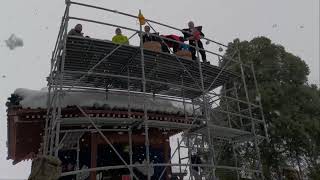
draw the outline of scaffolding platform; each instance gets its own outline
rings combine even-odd
[[[141,83],[142,77],[141,58],[140,47],[128,45],[117,45],[112,42],[105,40],[72,36],[68,36],[65,49],[64,75],[63,86],[72,86],[120,89],[127,90],[129,85],[131,91],[142,91],[142,87]],[[146,91],[150,93],[182,97],[181,90],[183,89],[185,97],[195,98],[201,95],[202,91],[200,81],[199,65],[196,61],[178,57],[169,53],[156,52],[144,49],[144,61],[146,84]],[[223,85],[227,81],[238,76],[236,74],[213,65],[201,63],[202,68],[203,80],[205,89],[211,90]]]
[[[144,49],[143,36],[146,32],[142,31],[145,23],[155,32],[153,25],[162,27],[160,32],[184,33],[191,33],[184,29],[178,28],[141,17],[142,13],[137,16],[101,7],[66,0],[66,8],[51,59],[50,75],[48,79],[48,97],[46,119],[44,125],[44,139],[41,150],[43,154],[59,157],[60,147],[67,132],[85,132],[89,141],[91,162],[88,161],[91,180],[96,179],[97,172],[114,170],[121,174],[120,169],[126,168],[126,176],[129,172],[132,179],[154,179],[169,180],[172,176],[171,167],[180,166],[179,173],[183,176],[182,168],[186,168],[189,177],[198,177],[192,170],[196,163],[204,167],[199,169],[199,173],[205,175],[205,179],[215,179],[222,178],[215,169],[223,169],[240,179],[240,174],[252,168],[254,173],[249,175],[255,179],[264,179],[262,169],[259,149],[260,137],[267,138],[267,131],[260,98],[257,106],[256,101],[249,97],[260,97],[258,85],[253,66],[248,64],[243,64],[239,48],[229,46],[201,36],[201,40],[213,43],[212,51],[207,48],[199,49],[198,44],[192,45],[170,39],[155,33],[150,34],[169,48],[168,42],[186,45],[195,49],[199,59],[200,52],[205,51],[208,55],[208,60],[217,64],[217,66],[167,53]],[[97,39],[89,37],[69,36],[68,33],[71,20],[102,25],[114,28],[119,28],[133,33],[129,40],[136,35],[140,37],[140,44],[136,46],[120,44],[116,44],[108,40]],[[98,103],[100,98],[80,99],[84,101],[93,101],[95,110],[76,104],[75,112],[67,113],[63,111],[63,100],[67,91],[80,91],[87,92],[95,92],[106,95],[103,99],[111,102],[110,92],[126,92],[128,96],[128,106],[120,106],[121,109],[113,109],[109,112],[98,112],[99,108],[107,108],[109,103]],[[92,19],[80,18],[70,15],[70,5],[79,6],[100,10],[126,17],[135,21],[145,19],[136,27],[127,27],[127,24],[112,24],[108,21],[103,22]],[[135,177],[136,173],[131,169],[140,167],[135,161],[133,141],[141,143],[142,150],[137,154],[145,156],[140,159],[147,163],[145,168],[164,167],[161,172],[153,173],[147,172],[141,177]],[[150,107],[146,100],[152,96],[152,101],[159,99],[164,102],[179,102],[184,108],[172,114],[163,113],[157,109]],[[114,165],[107,162],[103,165],[96,161],[99,153],[98,144],[112,148],[115,153],[106,155],[120,158]],[[244,141],[253,146],[252,151],[256,155],[252,158],[243,158],[239,150]],[[155,150],[149,144],[160,145],[162,149],[163,160],[153,164],[152,154]],[[230,153],[223,148],[222,144],[229,144],[232,149],[233,158],[228,157],[228,161],[232,159],[227,165],[218,160],[221,154]],[[179,132],[183,133],[182,139],[177,141],[177,146],[171,156],[169,138]],[[117,149],[117,143],[112,143],[108,138],[119,142],[121,133],[121,143],[129,148],[128,155],[129,161],[125,161],[122,155],[125,149]],[[207,152],[202,163],[194,162],[194,152]],[[188,157],[180,157],[180,149],[187,147]],[[84,170],[64,172],[62,176],[79,174]],[[141,95],[143,101],[137,103],[130,95]],[[172,159],[178,151],[178,164],[174,165]],[[236,52],[230,54],[224,52],[230,48]],[[248,78],[253,83],[248,90],[247,82]],[[80,163],[81,157],[78,152],[77,157]],[[81,152],[81,146],[77,146],[79,152]],[[170,108],[164,103],[165,109]],[[114,101],[120,103],[120,98]],[[104,134],[110,134],[107,139]],[[74,140],[68,140],[73,144]]]

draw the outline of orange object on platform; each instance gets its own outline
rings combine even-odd
[[[159,42],[153,41],[147,41],[149,42],[145,42],[143,45],[143,48],[149,50],[157,52],[161,52],[161,44]]]
[[[177,51],[176,54],[179,58],[180,57],[187,59],[192,59],[192,55],[190,51],[184,50],[179,50],[181,51]]]

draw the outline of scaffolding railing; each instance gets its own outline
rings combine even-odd
[[[196,42],[196,46],[188,45],[196,50],[198,59],[192,63],[186,64],[187,60],[179,57],[170,50],[172,60],[185,73],[187,77],[193,80],[194,87],[187,86],[182,76],[180,84],[154,80],[147,78],[145,59],[147,50],[143,48],[142,36],[143,32],[141,23],[137,29],[105,22],[70,16],[70,6],[73,5],[105,11],[137,20],[138,16],[105,8],[66,0],[66,7],[52,55],[50,73],[48,80],[48,107],[43,147],[43,154],[58,156],[61,145],[67,132],[72,131],[64,128],[62,123],[65,119],[61,116],[62,106],[62,100],[64,93],[75,91],[102,93],[112,91],[128,95],[128,112],[131,119],[131,96],[135,94],[144,95],[143,121],[137,121],[133,124],[126,126],[125,130],[120,130],[128,133],[128,139],[130,162],[126,162],[104,133],[118,130],[102,128],[100,123],[90,117],[82,107],[77,106],[78,109],[87,120],[90,128],[73,130],[83,132],[96,132],[102,137],[106,144],[110,146],[122,163],[116,166],[98,167],[92,167],[81,171],[77,165],[77,170],[63,173],[62,177],[83,172],[93,172],[127,168],[132,178],[138,179],[132,168],[144,166],[147,170],[147,180],[151,179],[150,167],[164,167],[159,179],[168,177],[171,167],[178,167],[182,175],[182,167],[188,169],[188,176],[192,179],[202,178],[215,180],[220,169],[236,173],[235,178],[240,179],[243,172],[250,172],[255,179],[264,179],[260,157],[259,143],[268,138],[266,126],[260,98],[257,102],[252,102],[248,93],[246,78],[246,73],[250,73],[254,78],[256,95],[260,96],[253,66],[245,64],[241,61],[241,56],[238,49],[237,57],[228,57],[207,49],[200,49]],[[121,44],[112,49],[86,71],[72,71],[64,69],[67,58],[68,34],[69,24],[71,20],[93,23],[113,27],[118,27],[133,32],[132,37],[139,35],[140,41],[138,48]],[[167,162],[154,164],[150,160],[150,148],[149,135],[150,127],[155,127],[148,118],[148,110],[145,103],[148,97],[182,103],[185,119],[190,119],[186,112],[186,106],[193,106],[192,123],[186,126],[166,122],[166,126],[177,129],[184,134]],[[126,75],[95,71],[97,67],[123,48],[131,48],[136,51],[134,56],[138,56],[140,64],[136,64],[142,70],[138,73],[142,77],[132,76],[128,70]],[[133,164],[132,159],[132,131],[142,125],[144,129],[146,164],[141,165]],[[107,77],[115,79],[126,79],[126,90],[120,88],[110,89],[106,87],[100,88],[78,84],[88,76]],[[213,66],[201,63],[199,59],[200,50],[218,57],[219,61],[224,60],[224,64],[219,63],[219,70],[210,83],[205,84],[208,69],[202,69]],[[239,66],[241,73],[228,79],[222,85],[233,82],[233,87],[229,89],[220,89],[212,86],[225,73],[233,73],[227,69],[231,66]],[[166,94],[148,92],[147,87],[150,83],[175,87],[181,96]],[[245,141],[253,145],[255,157],[247,162],[237,157],[243,152],[237,152],[237,148],[243,145]],[[233,164],[220,164],[221,155],[225,152],[225,144],[232,148]],[[184,30],[145,18],[146,23],[153,28],[152,23],[169,29],[184,33],[189,33]],[[163,44],[168,47],[165,41],[185,45],[185,43],[177,41],[155,34],[149,34],[159,39]],[[131,88],[130,81],[140,82],[141,92]],[[192,162],[193,153],[204,159],[202,164]],[[65,81],[66,76],[73,73],[77,75],[71,84]],[[227,48],[228,46],[208,38],[201,38],[220,46]],[[237,91],[239,87],[245,91],[245,99],[240,98]],[[181,157],[180,153],[184,147],[188,153],[188,157]],[[195,91],[199,92],[198,96],[188,96],[187,91]],[[178,151],[179,162],[173,164],[172,160]],[[89,41],[99,42],[92,38],[82,38]],[[169,56],[159,51],[158,56]],[[129,69],[129,60],[127,64],[122,69]],[[198,171],[194,173],[194,167],[198,167]],[[198,154],[206,152],[204,157]],[[78,142],[77,151],[80,151]],[[94,173],[90,176],[95,179]],[[76,161],[79,162],[79,154]],[[191,141],[196,139],[200,142]],[[187,163],[183,159],[188,159]]]

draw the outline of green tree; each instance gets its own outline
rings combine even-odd
[[[281,168],[286,166],[295,167],[299,167],[302,171],[307,169],[311,178],[320,177],[320,124],[320,92],[316,85],[307,85],[307,77],[309,73],[309,69],[306,63],[301,59],[286,51],[283,46],[272,43],[271,40],[265,37],[257,37],[250,41],[241,41],[237,39],[230,43],[226,52],[225,56],[230,57],[240,57],[243,64],[253,64],[256,76],[259,86],[264,113],[268,128],[268,133],[270,137],[270,143],[265,142],[260,145],[262,161],[264,173],[267,179],[271,179],[274,173],[280,179]],[[252,93],[255,88],[253,80],[251,76],[246,74],[246,80],[250,98],[254,99],[256,95]],[[245,98],[244,90],[240,89],[239,96]],[[240,73],[240,69],[231,65],[232,70]],[[222,64],[227,63],[224,60]]]

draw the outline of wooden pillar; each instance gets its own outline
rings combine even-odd
[[[91,133],[91,168],[96,168],[97,164],[97,134],[95,133]],[[96,171],[92,171],[91,173],[90,171],[90,180],[96,180]]]

